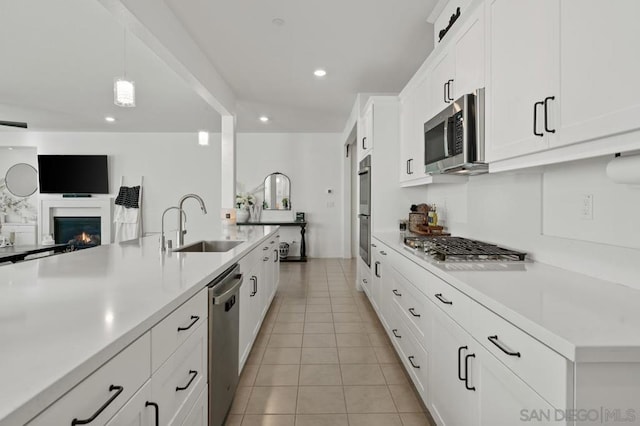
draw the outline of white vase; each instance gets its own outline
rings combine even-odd
[[[236,209],[236,222],[239,223],[245,223],[248,221],[249,217],[249,211],[245,209]]]

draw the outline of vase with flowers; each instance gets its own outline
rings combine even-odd
[[[254,195],[247,193],[240,193],[236,195],[236,221],[239,223],[245,223],[249,220],[250,212],[250,208],[255,205],[256,199]]]

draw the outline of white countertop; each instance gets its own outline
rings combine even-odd
[[[374,237],[432,273],[572,361],[579,362],[640,362],[640,291],[624,286],[537,262],[526,262],[502,264],[493,263],[484,267],[480,264],[438,262],[414,250],[406,248],[397,233],[375,233]]]
[[[204,287],[213,279],[276,231],[276,226],[237,227],[233,226],[196,238],[212,240],[242,240],[246,242],[225,253],[160,253],[158,236],[147,237],[130,243],[106,245],[86,250],[0,267],[0,426],[24,424],[90,374]]]

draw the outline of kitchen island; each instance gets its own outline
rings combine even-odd
[[[25,424],[141,337],[180,306],[202,291],[213,279],[276,233],[279,227],[273,226],[229,227],[198,237],[209,240],[235,240],[243,243],[224,253],[190,253],[160,252],[157,235],[121,244],[106,245],[86,250],[0,267],[0,426]]]

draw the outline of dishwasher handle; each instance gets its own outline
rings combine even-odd
[[[230,298],[238,292],[238,288],[242,285],[243,281],[243,273],[234,274],[233,279],[219,284],[209,289],[213,305],[218,305],[226,303]]]

